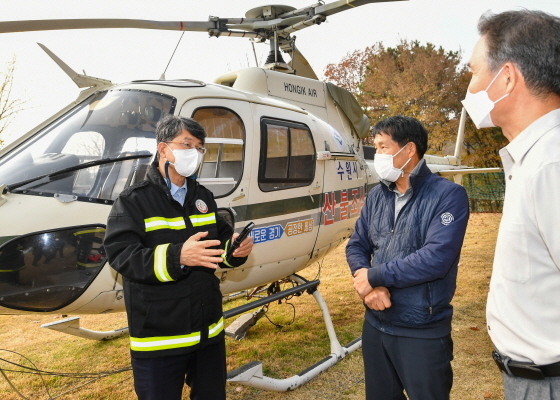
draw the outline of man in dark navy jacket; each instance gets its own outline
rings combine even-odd
[[[455,290],[459,259],[469,215],[468,199],[464,188],[431,172],[423,159],[427,146],[427,132],[415,118],[396,116],[384,120],[375,125],[373,131],[376,150],[374,165],[382,183],[371,190],[346,249],[347,259],[354,277],[354,287],[366,306],[362,340],[366,388],[366,399],[371,400],[405,400],[404,389],[410,400],[449,399],[453,376],[451,365],[453,345],[451,337],[452,300]]]

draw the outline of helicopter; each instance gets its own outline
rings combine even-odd
[[[344,346],[338,342],[327,306],[318,291],[319,281],[306,281],[296,273],[324,258],[351,235],[368,191],[379,182],[373,166],[374,151],[361,143],[369,131],[369,121],[351,93],[332,84],[321,82],[295,43],[294,33],[324,22],[332,15],[371,3],[401,0],[341,0],[328,3],[319,3],[298,9],[290,6],[268,5],[250,9],[243,18],[210,17],[208,21],[157,21],[112,19],[19,21],[0,22],[0,33],[63,29],[128,28],[205,32],[212,37],[247,37],[255,44],[268,42],[271,51],[263,66],[224,73],[210,82],[188,79],[139,80],[120,84],[76,72],[44,45],[39,45],[82,90],[75,101],[0,151],[0,314],[53,313],[67,315],[96,314],[125,311],[121,276],[109,266],[102,246],[108,212],[121,191],[143,180],[156,148],[155,125],[167,113],[195,119],[207,130],[206,153],[195,178],[214,193],[221,215],[239,232],[250,220],[256,224],[251,233],[255,248],[243,267],[216,270],[223,296],[239,294],[289,278],[297,286],[280,292],[269,290],[269,295],[225,314],[227,319],[295,293],[312,293],[322,311],[332,348],[328,356],[300,374],[282,380],[265,377],[260,363],[254,362],[229,373],[228,380],[275,392],[295,389],[361,346],[360,338]],[[424,156],[431,170],[445,176],[495,171],[498,169],[473,169],[461,164],[461,146],[466,116],[463,112],[454,156]],[[126,328],[104,333],[80,328],[78,316],[48,324],[44,327],[86,338],[102,340],[126,334]],[[229,327],[232,336],[241,338],[262,313],[245,313]]]

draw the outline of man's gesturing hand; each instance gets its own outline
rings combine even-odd
[[[367,278],[367,274],[368,268],[361,268],[354,273],[354,277],[353,284],[354,288],[362,300],[364,300],[366,295],[372,291],[373,289],[369,283]]]
[[[200,232],[191,236],[183,245],[181,250],[180,259],[181,264],[187,266],[200,266],[214,269],[218,268],[216,264],[223,261],[220,256],[224,251],[221,249],[209,249],[209,247],[219,246],[222,243],[218,240],[211,240],[201,241],[201,239],[207,236],[209,232]]]
[[[370,293],[366,295],[364,301],[369,308],[375,310],[384,310],[391,307],[390,294],[389,290],[385,287],[375,287]]]

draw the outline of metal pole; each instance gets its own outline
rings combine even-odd
[[[461,164],[462,147],[463,147],[464,134],[466,122],[466,110],[463,106],[461,113],[456,144],[454,155],[457,159],[458,166],[459,165]]]
[[[277,64],[277,46],[277,32],[275,29],[274,36],[274,54],[275,64]]]
[[[252,40],[251,43],[254,55],[256,67],[258,67],[258,64],[256,52],[255,48],[254,43]]]

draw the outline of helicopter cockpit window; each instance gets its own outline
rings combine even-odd
[[[205,129],[207,136],[205,143],[206,151],[199,179],[206,187],[214,193],[215,197],[222,197],[230,193],[234,190],[241,178],[243,169],[243,155],[245,131],[241,118],[231,110],[220,107],[207,107],[197,109],[193,114],[192,118],[199,122]]]
[[[311,133],[307,126],[289,122],[264,119],[261,124],[262,139],[261,158],[259,170],[259,186],[265,192],[309,185],[314,180],[316,156],[315,149]]]
[[[64,147],[61,151],[62,154],[77,155],[81,162],[93,161],[102,157],[105,145],[105,141],[102,135],[96,132],[84,132],[78,132],[72,135]],[[100,166],[97,166],[76,171],[74,183],[74,191],[78,190],[81,193],[87,193],[93,186],[99,167]]]
[[[123,189],[144,179],[151,155],[155,150],[155,126],[163,115],[174,112],[176,99],[170,96],[150,91],[134,90],[112,90],[96,93],[87,99],[7,154],[0,161],[0,184],[11,184],[28,180],[48,174],[52,176],[32,181],[15,189],[20,193],[48,196],[61,195],[70,195],[85,201],[98,201],[114,200]],[[68,173],[55,174],[63,169],[93,162],[94,165],[82,167]],[[116,160],[105,164],[108,159]],[[124,156],[129,158],[120,161]]]

